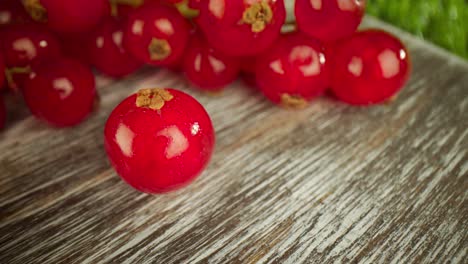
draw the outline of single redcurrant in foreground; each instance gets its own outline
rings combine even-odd
[[[57,127],[64,127],[76,125],[82,121],[92,112],[94,103],[96,98],[96,93],[94,76],[89,68],[75,60],[64,58],[49,60],[43,62],[33,69],[25,83],[22,90],[25,101],[29,109],[37,118]]]
[[[114,109],[105,125],[105,147],[111,163],[123,180],[139,191],[150,193],[161,193],[177,189],[189,183],[201,173],[209,161],[215,144],[215,137],[213,127],[210,118],[202,105],[192,97],[180,91],[172,89],[156,89],[142,89],[136,94],[130,96]]]
[[[404,85],[408,78],[410,70],[410,63],[408,53],[404,46],[399,39],[386,32],[378,30],[366,30],[358,33],[347,39],[336,44],[333,51],[333,75],[331,79],[331,87],[334,94],[341,100],[351,104],[360,105],[374,104],[383,102],[394,96]]]
[[[235,56],[247,56],[257,54],[265,50],[278,38],[282,26],[285,20],[286,13],[283,1],[271,0],[254,0],[250,1],[238,0],[207,0],[200,2],[200,14],[197,19],[197,23],[205,34],[209,42],[212,46],[228,55]]]
[[[199,35],[194,35],[189,43],[187,50],[184,56],[184,63],[183,68],[188,80],[201,89],[213,91],[221,89],[235,80],[239,72],[240,62],[237,58],[226,56],[213,48]]]
[[[16,0],[1,0],[0,11],[0,28],[3,26],[15,24],[21,24],[26,23],[31,21],[31,19],[24,9],[20,1]]]
[[[26,0],[22,0],[25,8],[33,19],[36,21],[46,23],[48,27],[49,27],[55,31],[65,33],[78,32],[82,32],[90,30],[99,23],[102,18],[109,12],[109,4],[107,0]]]
[[[124,46],[126,50],[136,58],[143,62],[154,65],[161,66],[170,66],[176,64],[181,57],[183,53],[189,38],[190,25],[178,12],[175,8],[153,3],[148,3],[138,8],[129,15],[126,29],[124,33]]]
[[[352,35],[356,30],[361,22],[365,12],[366,0],[296,0],[295,5],[295,15],[297,25],[301,31],[310,36],[318,39],[322,41],[334,41],[340,38]]]
[[[0,130],[4,128],[5,127],[6,119],[6,110],[2,96],[0,94]]]
[[[258,86],[268,99],[275,103],[280,104],[285,107],[300,108],[307,106],[307,102],[323,93],[326,89],[329,83],[330,72],[328,59],[326,58],[323,45],[317,40],[308,38],[297,33],[283,35],[271,48],[258,59],[256,67],[256,78]]]
[[[118,21],[112,18],[108,18],[99,25],[91,35],[89,50],[93,65],[101,72],[111,77],[118,78],[123,77],[133,72],[142,66],[142,63],[133,58],[122,46],[123,30],[123,21]]]

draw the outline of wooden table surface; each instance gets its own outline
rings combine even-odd
[[[327,98],[318,99],[308,109],[301,111],[287,111],[272,105],[255,92],[236,83],[219,96],[214,97],[188,89],[186,82],[174,73],[146,69],[122,81],[115,82],[99,77],[102,102],[100,110],[86,122],[74,129],[54,130],[38,122],[22,110],[14,110],[14,121],[0,136],[0,263],[258,263],[449,263],[468,263],[468,63],[433,46],[399,31],[371,18],[367,18],[365,25],[385,28],[398,34],[409,47],[413,60],[414,72],[408,85],[393,104],[367,108],[351,107]],[[179,88],[188,91],[203,103],[212,117],[217,134],[217,147],[210,166],[193,184],[179,191],[165,195],[155,196],[138,193],[123,183],[110,167],[103,149],[103,125],[112,108],[137,88],[154,86]]]

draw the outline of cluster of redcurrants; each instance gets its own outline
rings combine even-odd
[[[266,97],[275,103],[288,107],[302,107],[329,88],[338,99],[355,105],[366,105],[384,102],[392,98],[404,84],[409,74],[409,60],[407,52],[401,42],[389,33],[376,30],[355,32],[363,17],[366,0],[295,0],[293,30],[285,33],[286,10],[284,0],[71,0],[2,0],[0,7],[0,85],[7,79],[8,88],[22,94],[33,115],[57,127],[76,125],[87,117],[92,110],[97,98],[91,65],[109,77],[120,78],[132,73],[144,64],[182,70],[191,83],[203,90],[219,91],[242,74],[244,79],[260,89]],[[0,99],[0,127],[4,122],[4,106]]]
[[[284,0],[23,0],[21,5],[17,0],[5,0],[0,7],[0,84],[6,78],[9,89],[22,94],[29,109],[37,117],[56,127],[73,126],[84,120],[93,110],[97,96],[92,66],[109,77],[120,78],[132,73],[145,64],[183,71],[188,80],[196,87],[206,91],[219,91],[232,82],[241,74],[247,82],[258,88],[271,101],[284,107],[301,108],[329,89],[337,98],[350,104],[365,105],[380,103],[390,99],[401,89],[408,77],[410,65],[407,52],[398,38],[379,30],[356,31],[364,14],[366,0],[294,0],[294,23],[286,23],[287,14]],[[105,126],[105,147],[111,163],[122,178],[133,187],[143,192],[158,193],[173,190],[188,183],[201,173],[210,159],[215,143],[214,131],[210,118],[204,108],[191,96],[173,89],[154,88],[141,90],[126,99],[114,109]],[[5,111],[0,99],[0,127],[4,122]]]

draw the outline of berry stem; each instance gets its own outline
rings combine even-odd
[[[189,0],[184,0],[180,2],[175,4],[175,6],[178,10],[181,15],[188,19],[192,19],[197,17],[199,14],[199,10],[194,9],[190,8],[189,4]]]
[[[164,89],[156,88],[152,88],[154,89],[142,89],[137,92],[136,105],[138,107],[144,107],[149,108],[153,110],[159,110],[164,106],[165,102],[169,101],[173,99],[173,95],[168,91]]]
[[[5,68],[5,76],[7,83],[9,87],[16,91],[19,87],[18,86],[14,80],[13,76],[15,75],[13,74],[27,74],[31,72],[31,68],[28,66],[26,67],[17,67]]]
[[[23,0],[22,2],[25,9],[33,19],[34,20],[40,22],[47,22],[47,10],[41,5],[40,0]]]

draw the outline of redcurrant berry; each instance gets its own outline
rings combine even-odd
[[[112,18],[108,18],[91,34],[90,46],[89,50],[93,65],[101,72],[111,77],[118,78],[123,77],[133,72],[142,66],[142,63],[133,58],[123,47],[122,43],[123,35],[123,21],[118,21]]]
[[[33,69],[25,83],[22,91],[26,103],[32,113],[41,120],[45,121],[54,126],[59,127],[73,126],[81,122],[91,113],[96,97],[95,83],[94,76],[89,68],[77,61],[71,59],[61,58],[43,62]]]
[[[257,54],[267,49],[277,38],[280,34],[281,28],[285,20],[285,9],[283,1],[275,0],[254,0],[250,1],[242,0],[208,0],[200,2],[200,14],[197,19],[197,23],[205,34],[209,42],[212,46],[228,55],[235,56],[247,56]]]
[[[48,26],[55,31],[65,33],[78,32],[82,32],[90,30],[99,23],[102,18],[109,12],[109,4],[107,0],[36,0],[22,0],[25,7],[28,12],[35,21],[47,23]]]
[[[27,67],[42,60],[57,57],[60,55],[60,45],[57,37],[42,26],[29,24],[30,25],[13,25],[3,32],[3,48],[2,48],[5,58],[5,63],[7,67]]]
[[[188,80],[201,89],[213,91],[221,89],[235,80],[239,72],[240,62],[237,58],[226,56],[213,48],[199,35],[194,35],[189,43],[187,51],[184,57],[184,63],[183,68]]]
[[[189,183],[201,173],[209,161],[215,144],[215,137],[211,121],[203,106],[190,96],[180,91],[171,89],[144,89],[135,94],[130,96],[114,109],[105,125],[105,147],[111,163],[123,180],[139,191],[150,193],[162,193],[179,188]]]
[[[189,38],[190,25],[178,12],[175,8],[158,4],[150,3],[140,7],[130,14],[128,20],[127,27],[124,33],[124,46],[128,52],[141,61],[150,64],[160,66],[168,66],[177,64],[183,53]]]
[[[21,87],[29,72],[29,68],[34,64],[40,63],[42,60],[53,59],[60,56],[61,52],[59,42],[56,37],[43,26],[30,24],[18,24],[9,26],[3,33],[2,49],[4,56],[5,64],[8,69],[8,84],[10,89],[15,93]]]
[[[31,19],[22,6],[20,1],[16,0],[1,0],[0,11],[0,27],[1,27],[14,24],[21,24],[29,22],[31,22]]]
[[[2,96],[0,96],[0,130],[4,128],[5,127],[6,119],[6,110]]]
[[[283,35],[271,48],[258,59],[256,67],[256,76],[257,84],[266,97],[273,102],[286,107],[299,108],[305,107],[308,101],[321,94],[325,91],[329,83],[330,70],[323,46],[320,42],[314,39],[310,39],[297,33]]]
[[[399,39],[386,32],[378,30],[369,30],[360,32],[351,37],[340,42],[334,47],[333,58],[333,73],[331,87],[334,94],[341,100],[351,104],[360,105],[364,105],[380,103],[389,99],[397,93],[403,86],[408,78],[410,70],[410,63],[408,53],[404,46]]]
[[[333,41],[343,37],[349,36],[353,34],[360,24],[365,11],[366,0],[296,0],[295,5],[295,13],[297,25],[301,31],[310,36],[323,41]]]

